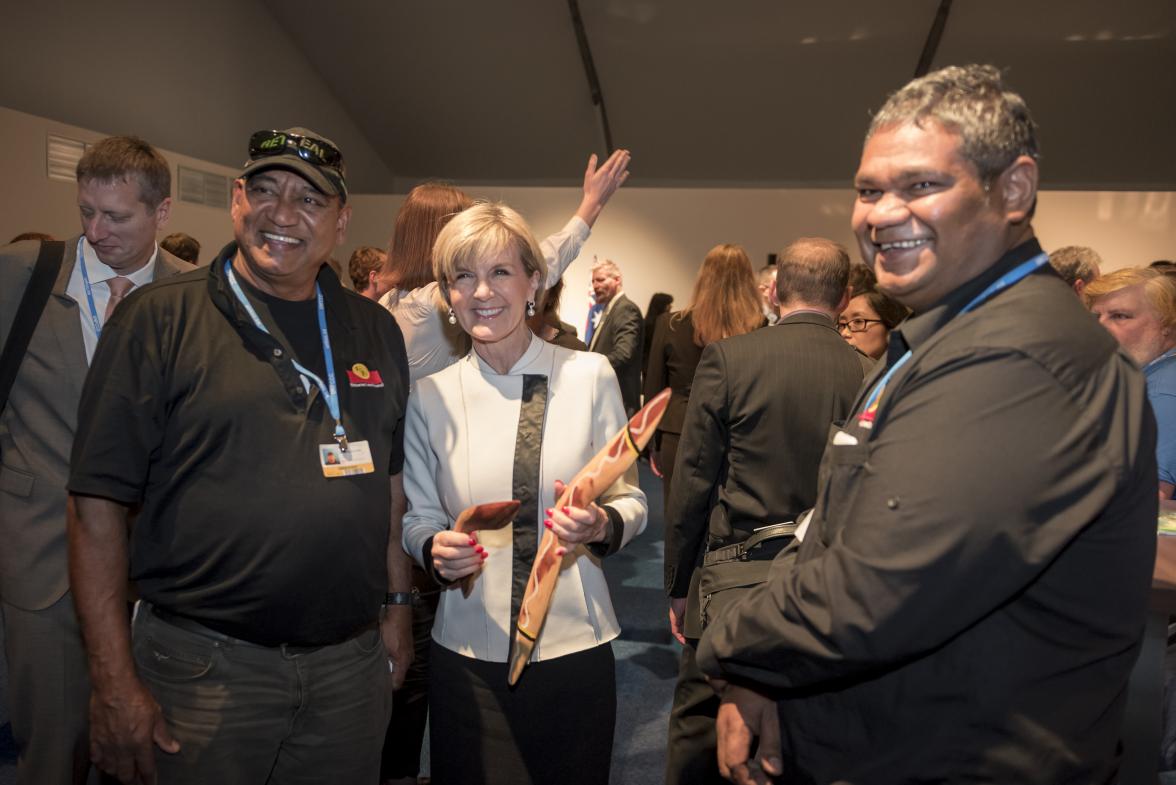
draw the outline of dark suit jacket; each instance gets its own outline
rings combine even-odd
[[[756,527],[792,520],[816,502],[818,469],[831,424],[846,418],[871,360],[853,350],[835,329],[831,320],[816,313],[797,313],[772,326],[710,344],[704,351],[695,374],[678,453],[666,522],[665,581],[669,597],[687,597],[691,577],[709,542],[718,547],[746,539]]]
[[[658,431],[681,434],[696,368],[702,355],[702,348],[695,344],[693,324],[689,313],[680,316],[666,312],[657,318],[643,386],[645,399],[649,400],[667,386],[671,388],[672,396],[658,427]]]
[[[642,358],[641,354],[644,323],[641,313],[637,305],[620,292],[594,332],[592,338],[591,351],[606,355],[617,376],[625,408],[630,414],[640,406]]]
[[[76,262],[78,236],[66,241],[63,264],[14,383],[6,409],[0,415],[0,554],[0,593],[8,603],[30,610],[42,610],[60,599],[68,589],[66,530],[66,485],[80,393],[88,370],[79,313],[80,305],[65,293]],[[0,248],[0,346],[8,337],[16,310],[28,283],[41,243],[23,242]],[[196,268],[160,249],[154,272],[155,280]]]

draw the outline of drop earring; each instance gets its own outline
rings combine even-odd
[[[457,319],[454,310],[449,307],[447,321],[448,319],[449,324],[453,325],[457,324]]]
[[[536,312],[535,307],[534,301],[528,301],[526,304],[526,314],[528,318],[534,317]]]

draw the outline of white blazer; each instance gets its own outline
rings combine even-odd
[[[621,428],[626,420],[616,376],[604,356],[561,348],[533,337],[528,349],[508,374],[498,374],[472,351],[451,367],[417,381],[410,396],[406,418],[404,483],[409,506],[402,525],[404,549],[423,565],[423,545],[436,533],[451,527],[459,513],[470,505],[511,499],[514,455],[524,373],[548,377],[548,394],[540,457],[539,513],[533,524],[542,535],[543,511],[555,504],[554,480],[569,481]],[[510,651],[512,554],[512,524],[496,535],[485,532],[478,537],[489,553],[468,600],[456,586],[443,591],[433,630],[433,639],[452,651],[485,661],[506,662]],[[532,661],[541,661],[594,647],[618,636],[619,628],[598,558],[581,545],[575,559],[563,568]],[[632,469],[597,501],[615,509],[624,523],[622,547],[645,528],[648,504]]]

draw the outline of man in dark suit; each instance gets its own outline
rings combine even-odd
[[[597,305],[604,305],[604,310],[593,332],[589,349],[607,357],[616,374],[627,413],[631,415],[640,407],[642,354],[644,323],[640,308],[622,293],[622,275],[617,265],[608,259],[594,264],[592,271],[592,288]]]
[[[818,467],[831,423],[845,418],[871,360],[852,349],[836,330],[835,319],[847,303],[848,253],[841,246],[826,239],[804,237],[780,252],[776,284],[782,314],[776,325],[714,343],[704,350],[694,379],[679,448],[666,519],[665,573],[672,633],[684,645],[670,723],[666,784],[723,782],[716,764],[714,723],[720,702],[695,664],[695,647],[702,631],[698,585],[703,554],[746,541],[756,529],[793,520],[816,501]]]
[[[114,136],[92,146],[77,166],[78,202],[84,234],[66,241],[63,262],[0,419],[0,538],[0,593],[11,688],[12,726],[20,752],[17,782],[49,785],[85,781],[89,766],[87,722],[90,687],[85,657],[68,580],[66,534],[66,481],[81,389],[102,326],[120,300],[140,285],[195,268],[157,247],[155,237],[169,217],[171,180],[168,162],[143,140]],[[39,242],[21,242],[0,249],[0,343],[8,340],[17,306],[23,296],[40,249]]]

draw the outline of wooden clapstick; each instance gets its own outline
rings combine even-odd
[[[565,506],[585,507],[596,499],[632,466],[642,450],[652,437],[670,399],[671,391],[667,388],[648,402],[568,484],[555,504],[557,508]],[[529,661],[544,622],[560,571],[562,557],[555,555],[562,544],[548,528],[543,533],[521,605],[511,654],[508,683],[515,685]]]
[[[505,502],[497,502],[474,505],[462,511],[455,522],[454,531],[467,534],[484,530],[498,530],[514,519],[520,507],[518,499]],[[476,572],[461,579],[460,584],[463,596],[468,598],[473,588],[473,584],[478,573]]]

